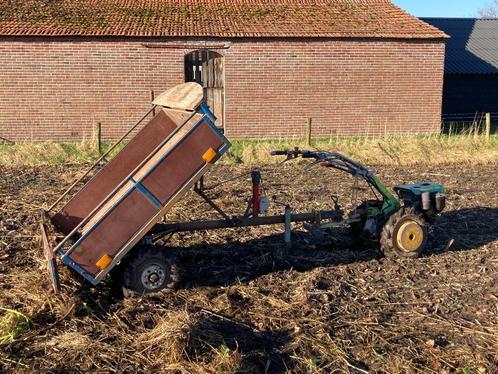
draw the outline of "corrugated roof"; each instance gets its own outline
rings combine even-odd
[[[412,16],[395,6],[388,0],[190,0],[0,0],[0,35],[9,36],[157,36],[265,37],[309,37],[434,39],[446,37],[442,32]]]
[[[425,21],[442,30],[451,36],[446,45],[446,64],[445,71],[449,74],[494,74],[498,73],[498,19],[449,18],[424,18]]]

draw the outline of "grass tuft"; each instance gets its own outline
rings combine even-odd
[[[16,339],[30,331],[31,327],[30,321],[28,317],[21,313],[17,311],[9,309],[0,308],[0,312],[3,314],[0,317],[0,344],[7,344],[12,342]]]
[[[26,142],[11,144],[0,144],[0,165],[21,166],[53,165],[70,164],[79,164],[92,162],[98,159],[100,155],[96,149],[94,143],[90,141],[83,141],[78,143],[48,142]],[[103,151],[105,152],[109,145],[103,145]],[[111,155],[117,153],[116,149]]]

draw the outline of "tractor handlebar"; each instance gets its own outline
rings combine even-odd
[[[296,158],[300,157],[305,158],[312,158],[319,159],[318,152],[314,152],[305,150],[300,150],[297,148],[293,149],[295,150],[290,150],[272,151],[271,154],[273,156],[287,156],[288,159]]]
[[[314,159],[308,167],[318,164],[324,167],[333,168],[348,173],[357,178],[363,178],[371,187],[376,189],[382,196],[385,201],[394,206],[398,206],[396,200],[389,191],[371,171],[360,163],[355,161],[340,153],[336,152],[316,151],[300,150],[297,147],[292,150],[271,151],[272,156],[286,156],[286,159],[282,163],[299,157],[309,159]]]
[[[335,152],[301,150],[297,147],[292,150],[279,150],[271,152],[271,156],[286,156],[286,158],[283,162],[298,158],[300,157],[304,159],[312,159],[316,160],[312,165],[319,163],[323,166],[334,168],[344,171],[356,176],[360,176],[365,178],[371,175],[371,173],[366,167],[339,153]]]
[[[271,154],[273,156],[280,156],[287,155],[288,153],[288,151],[272,151]]]
[[[301,154],[302,158],[314,158],[319,159],[319,158],[315,152],[307,151],[303,151]]]

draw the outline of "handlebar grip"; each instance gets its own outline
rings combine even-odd
[[[288,155],[288,151],[272,151],[271,154],[273,156],[277,156]]]

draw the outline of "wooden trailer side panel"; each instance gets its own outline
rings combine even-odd
[[[211,127],[204,123],[195,130],[195,135],[187,137],[168,157],[168,162],[163,162],[158,165],[151,174],[144,179],[143,184],[164,206],[178,189],[182,185],[196,172],[203,166],[205,162],[201,156],[210,148],[218,151],[224,143]]]
[[[177,128],[178,123],[172,117],[168,115],[161,109],[154,118],[140,130],[138,134],[101,170],[75,195],[63,209],[51,219],[56,228],[67,235],[72,230],[100,204],[116,187],[127,176],[166,138]]]
[[[146,221],[158,211],[158,208],[151,203],[140,191],[134,189],[127,197],[118,204],[100,225],[97,225],[90,235],[86,238],[70,256],[72,260],[78,264],[91,274],[95,274],[100,270],[96,264],[103,256],[107,255],[112,257],[118,249],[122,247],[131,236],[142,226],[144,221]]]
[[[190,119],[188,117],[184,119],[179,118],[175,118],[176,113],[168,112],[168,116],[172,117],[175,121],[179,121],[180,126],[186,120],[188,119],[170,138],[170,139],[157,150],[144,165],[137,170],[133,175],[133,180],[138,181],[153,168],[160,158],[167,154],[189,131],[193,129],[196,124],[201,120],[202,116],[198,114],[194,115]],[[109,200],[102,205],[94,214],[83,227],[81,231],[83,234],[97,222],[120,200],[133,184],[130,180],[125,185],[118,189]]]
[[[143,181],[130,189],[131,193],[126,194],[116,201],[114,206],[107,208],[105,214],[100,216],[99,220],[93,222],[93,227],[88,227],[82,232],[86,235],[83,239],[68,257],[94,277],[102,269],[97,266],[98,261],[106,256],[111,259],[118,254],[126,243],[143,227],[150,223],[154,219],[159,220],[161,216],[157,217],[157,213],[199,172],[206,163],[203,156],[209,148],[218,151],[225,145],[222,137],[207,122],[202,122],[183,138],[176,141],[166,155],[162,154],[165,158],[156,162],[147,172],[143,171],[139,174],[146,176]],[[140,182],[136,178],[134,182]]]

